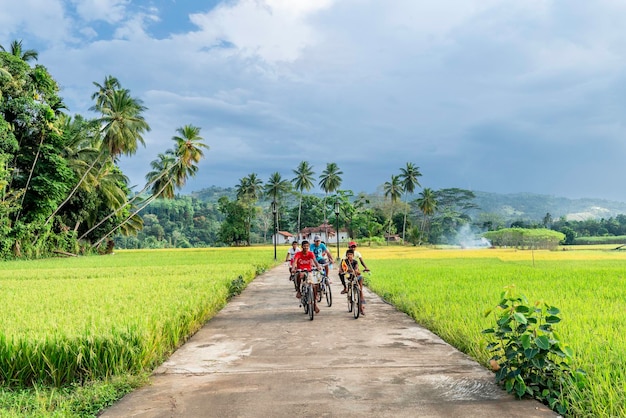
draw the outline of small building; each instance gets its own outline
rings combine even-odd
[[[278,231],[276,235],[273,238],[272,243],[275,243],[274,242],[278,245],[285,244],[289,244],[295,239],[294,235],[286,231]]]
[[[309,227],[303,228],[300,232],[297,237],[298,241],[307,240],[312,242],[315,236],[320,236],[321,240],[329,244],[336,243],[337,239],[336,231],[329,223],[324,223],[316,227]],[[339,242],[345,242],[349,240],[348,231],[345,229],[339,229]]]

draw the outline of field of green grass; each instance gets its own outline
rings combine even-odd
[[[235,283],[239,287],[274,264],[271,246],[248,248],[124,251],[108,256],[5,262],[0,265],[0,301],[3,307],[0,324],[0,416],[92,416],[133,388],[145,383],[148,373],[225,305]],[[359,248],[373,273],[367,280],[370,288],[450,343],[486,365],[490,356],[486,349],[487,339],[481,330],[493,326],[493,319],[482,314],[497,304],[504,287],[512,285],[531,300],[542,300],[561,309],[562,321],[557,326],[561,339],[575,350],[574,367],[587,371],[589,381],[583,391],[569,393],[572,416],[626,416],[626,292],[626,252],[594,247],[568,247],[566,251],[519,251],[512,249],[469,250],[385,246]]]

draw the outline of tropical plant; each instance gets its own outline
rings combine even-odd
[[[555,325],[561,321],[558,308],[544,303],[530,304],[525,296],[516,294],[514,287],[510,285],[501,295],[501,299],[495,311],[490,309],[485,313],[486,317],[493,313],[496,327],[483,330],[483,333],[494,336],[486,348],[493,353],[490,363],[496,374],[496,381],[504,386],[506,390],[520,398],[527,396],[540,400],[560,414],[567,414],[568,404],[564,396],[564,390],[576,380],[581,380],[585,374],[579,370],[575,372],[571,369],[570,364],[573,357],[573,350],[560,340],[554,329]]]
[[[22,41],[13,40],[8,51],[0,44],[0,51],[8,52],[12,55],[19,58],[25,62],[28,62],[32,60],[38,61],[38,51],[31,49],[23,50]]]
[[[420,194],[417,200],[418,207],[422,213],[422,223],[420,229],[420,245],[423,241],[424,237],[428,237],[428,234],[424,232],[426,232],[428,225],[429,217],[433,215],[437,207],[437,201],[433,190],[429,188],[424,188]]]
[[[390,181],[384,183],[383,189],[385,198],[389,197],[391,201],[390,210],[389,224],[388,229],[388,241],[391,235],[391,229],[393,222],[393,216],[394,206],[400,197],[402,193],[402,186],[400,176],[392,175]]]
[[[327,163],[326,169],[321,173],[320,178],[319,185],[325,193],[324,204],[324,224],[327,225],[328,223],[327,212],[327,200],[328,194],[337,191],[341,185],[342,181],[341,175],[344,173],[339,169],[338,164],[334,163]],[[328,237],[328,231],[325,231],[326,236]]]
[[[298,166],[293,172],[296,176],[291,180],[299,194],[299,206],[297,222],[297,231],[299,235],[301,228],[301,223],[302,203],[303,193],[305,190],[308,191],[313,188],[313,178],[314,174],[313,167],[306,161],[301,161]]]
[[[408,201],[408,195],[413,194],[416,186],[421,187],[418,178],[422,176],[421,172],[419,171],[419,167],[415,166],[413,163],[407,162],[405,167],[400,169],[401,172],[400,177],[405,197],[405,210],[403,224],[402,235],[402,239],[404,243],[405,237],[407,218],[409,208]]]
[[[263,187],[265,195],[270,198],[273,203],[276,207],[277,213],[280,213],[281,202],[285,194],[289,192],[291,188],[291,184],[288,180],[282,179],[281,173],[275,172],[270,175],[269,179]],[[279,231],[280,227],[279,219],[278,217],[276,227]]]

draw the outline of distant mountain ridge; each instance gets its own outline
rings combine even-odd
[[[548,212],[554,220],[564,216],[569,220],[577,220],[609,218],[621,214],[626,214],[626,202],[622,202],[599,199],[585,198],[577,199],[530,193],[521,193],[505,194],[477,191],[473,191],[476,197],[474,202],[479,206],[478,210],[472,211],[472,216],[482,212],[500,215],[506,221],[519,220],[541,221]],[[211,186],[189,194],[205,202],[216,203],[221,196],[228,196],[231,200],[236,198],[236,189]]]
[[[621,214],[626,214],[626,202],[622,202],[588,198],[575,199],[530,193],[501,194],[496,193],[473,191],[477,198],[473,201],[481,208],[475,212],[495,213],[507,220],[542,220],[548,212],[554,220],[564,216],[569,220],[577,220],[609,218]]]

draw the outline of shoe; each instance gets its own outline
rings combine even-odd
[[[320,311],[319,309],[316,305],[314,308],[314,311],[317,315]]]
[[[297,291],[296,296],[296,298],[300,299],[302,297],[301,292]]]
[[[345,288],[339,293],[344,294],[348,293],[347,292],[347,289]]]

